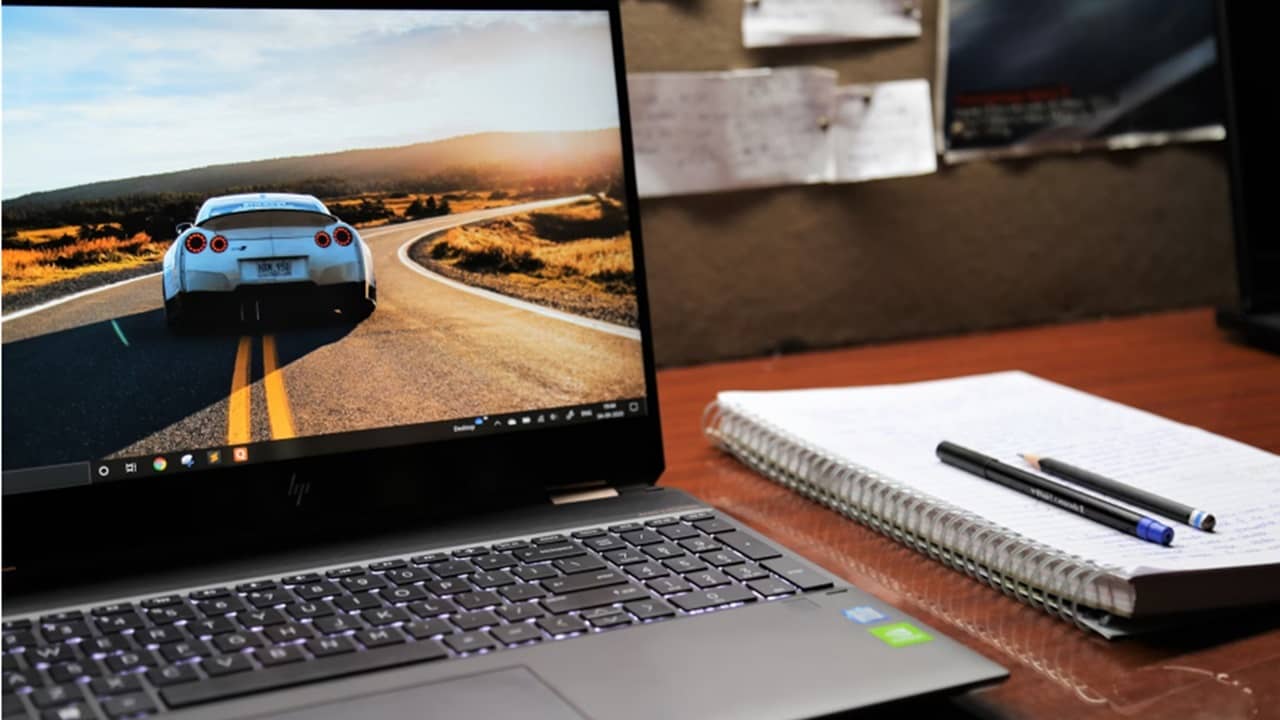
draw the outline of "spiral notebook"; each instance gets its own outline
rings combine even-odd
[[[703,430],[712,442],[763,474],[952,567],[998,587],[1011,596],[1109,636],[1127,634],[1188,612],[1280,601],[1280,456],[1189,426],[1016,371],[899,385],[761,392],[721,392],[708,409]],[[943,438],[1020,466],[1019,452],[1054,457],[1214,513],[1219,523],[1210,534],[1168,520],[1177,535],[1171,547],[1156,546],[940,463],[933,451]]]

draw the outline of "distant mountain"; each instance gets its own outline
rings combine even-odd
[[[269,186],[279,188],[321,180],[338,181],[357,192],[401,188],[407,184],[444,185],[466,182],[492,185],[495,189],[505,183],[539,182],[547,179],[618,174],[621,170],[620,132],[616,129],[576,132],[483,133],[397,147],[357,150],[209,166],[181,171],[105,181],[25,195],[3,202],[7,210],[34,210],[57,207],[71,203],[165,193],[221,194],[229,189]]]

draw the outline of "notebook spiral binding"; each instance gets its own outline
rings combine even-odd
[[[1127,584],[1107,568],[1073,555],[1068,555],[944,501],[914,491],[863,466],[833,457],[755,416],[727,409],[714,400],[703,412],[702,431],[718,447],[761,474],[943,564],[983,582],[1013,598],[1087,630],[1084,617],[1119,610],[1134,603]]]

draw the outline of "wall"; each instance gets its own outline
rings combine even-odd
[[[643,201],[641,209],[656,348],[659,365],[680,365],[770,353],[1225,302],[1234,297],[1235,281],[1223,145],[1214,143],[1130,151],[963,164],[924,177],[822,187],[795,187]],[[622,0],[624,36],[629,71],[712,70],[778,65],[819,65],[839,70],[841,84],[935,76],[937,2],[924,2],[924,36],[914,40],[747,51],[740,42],[740,0]]]

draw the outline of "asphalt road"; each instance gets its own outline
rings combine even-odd
[[[634,331],[509,300],[430,275],[407,257],[406,247],[423,235],[450,227],[581,199],[563,198],[368,229],[360,233],[372,250],[379,297],[377,310],[361,324],[275,324],[259,331],[230,330],[177,336],[165,328],[160,276],[144,278],[5,320],[3,324],[3,448],[5,469],[114,456],[142,455],[441,420],[638,396],[644,393],[641,345]]]

